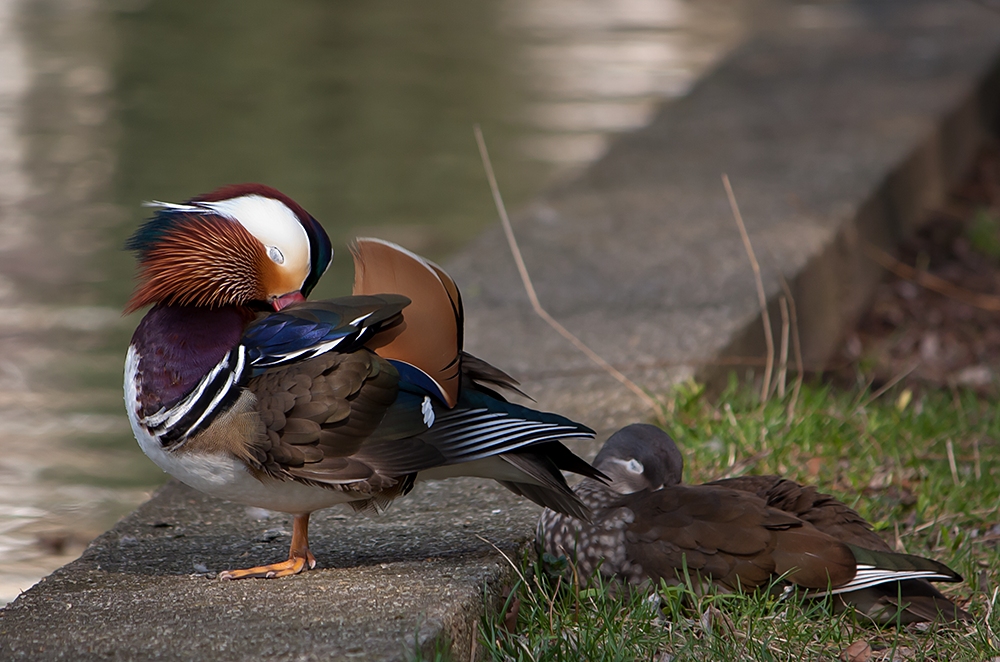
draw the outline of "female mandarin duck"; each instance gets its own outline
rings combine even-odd
[[[767,586],[779,577],[815,598],[834,594],[838,610],[848,605],[880,624],[971,618],[932,586],[928,580],[956,582],[963,578],[940,562],[894,552],[859,514],[832,497],[777,476],[745,476],[699,485],[680,485],[683,459],[671,437],[653,425],[627,425],[608,440],[593,464],[611,480],[606,484],[586,479],[574,489],[594,515],[591,524],[546,509],[538,525],[538,545],[549,554],[574,558],[579,572],[588,577],[599,568],[602,575],[636,584],[652,581],[683,582],[685,571],[729,591]]]
[[[459,292],[452,279],[436,265],[385,241],[360,239],[353,248],[356,268],[354,296],[315,302],[304,301],[332,260],[331,242],[321,226],[299,205],[273,188],[250,184],[226,187],[182,204],[151,203],[158,211],[126,244],[139,258],[139,282],[125,312],[153,305],[136,329],[125,360],[125,400],[131,425],[142,450],[161,468],[191,487],[221,498],[295,515],[289,560],[269,565],[220,573],[220,578],[273,577],[295,574],[316,564],[307,544],[310,512],[344,502],[359,510],[380,510],[420,479],[464,475],[493,478],[516,493],[570,516],[588,518],[590,512],[567,486],[560,469],[598,478],[602,476],[557,440],[593,436],[592,430],[565,418],[508,403],[494,388],[516,389],[517,383],[503,372],[463,352],[463,314]]]

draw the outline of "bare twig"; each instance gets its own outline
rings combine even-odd
[[[720,476],[712,480],[720,480],[740,475],[744,472],[770,456],[772,451],[769,449],[764,449],[756,453],[737,462],[736,462],[732,452],[730,456],[730,462],[725,472]]]
[[[926,522],[911,529],[910,534],[915,534],[937,525],[946,523],[961,517],[969,518],[985,516],[995,516],[998,510],[995,506],[989,508],[977,509],[965,512],[936,515],[933,520]]]
[[[779,355],[779,365],[776,380],[776,394],[779,399],[784,399],[785,393],[788,359],[790,322],[787,297],[781,296],[779,299],[779,306],[782,322],[782,328]]]
[[[958,286],[944,279],[924,271],[919,270],[904,263],[872,244],[865,244],[866,251],[872,259],[901,278],[911,281],[923,287],[971,306],[992,312],[1000,312],[1000,297],[993,295],[974,292]]]
[[[657,369],[691,366],[721,366],[754,367],[762,366],[766,363],[764,357],[734,356],[711,359],[704,359],[698,358],[673,360],[669,359],[660,359],[649,361],[611,364],[617,369],[635,371],[659,370]],[[536,371],[526,370],[521,374],[537,379],[571,376],[590,375],[603,369],[596,366],[588,366],[572,367],[574,368],[546,369]]]
[[[497,210],[508,242],[524,286],[533,308],[540,317],[590,359],[639,397],[658,417],[662,416],[660,404],[640,387],[622,373],[612,366],[556,320],[541,306],[520,251],[510,223],[494,173],[481,129],[477,123],[473,129]]]
[[[771,383],[775,350],[772,330],[767,307],[767,300],[762,281],[760,268],[756,258],[732,188],[727,174],[723,173],[722,180],[727,193],[732,212],[739,229],[754,274],[764,331],[767,356],[761,394],[761,406],[766,403]]]
[[[513,569],[523,583],[527,586],[527,581],[517,565],[512,561],[508,555],[504,552],[495,544],[481,535],[476,534],[475,537],[488,544],[494,548],[508,563]]]
[[[960,483],[954,449],[953,441],[950,438],[946,440],[946,449],[951,473],[953,481],[953,483],[956,487],[960,485]]]
[[[905,370],[892,378],[868,398],[859,406],[863,409],[881,396],[916,369],[920,364],[920,360],[915,360]]]
[[[977,480],[980,480],[982,477],[981,462],[979,442],[979,438],[977,437],[973,439],[974,474]]]
[[[797,402],[804,380],[804,365],[797,319],[797,307],[789,285],[783,274],[779,277],[781,285],[788,302],[791,327],[791,336],[793,352],[795,358],[797,375],[787,410],[787,419],[790,425],[793,418]]]

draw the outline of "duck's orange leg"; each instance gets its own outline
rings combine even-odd
[[[294,515],[293,524],[293,531],[288,560],[272,564],[245,569],[219,572],[218,579],[269,578],[280,577],[297,574],[306,569],[313,569],[317,562],[308,547],[308,524],[310,513]]]

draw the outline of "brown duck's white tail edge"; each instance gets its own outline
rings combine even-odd
[[[405,327],[392,336],[375,338],[379,356],[405,362],[423,371],[437,384],[446,403],[453,407],[457,402],[460,384],[460,354],[463,337],[463,314],[460,294],[453,280],[437,265],[393,243],[373,238],[358,238],[350,245],[355,265],[354,295],[368,295],[392,293],[407,296],[412,302],[404,311]]]

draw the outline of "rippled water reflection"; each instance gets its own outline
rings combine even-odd
[[[739,39],[748,5],[720,0],[525,0],[335,3],[319,0],[276,3],[259,0],[145,2],[141,0],[0,0],[0,559],[0,603],[78,553],[84,544],[141,501],[165,477],[142,456],[130,435],[121,404],[121,359],[137,317],[123,319],[118,313],[131,288],[132,261],[118,248],[141,217],[140,200],[180,200],[224,183],[259,179],[287,191],[323,222],[339,245],[355,234],[374,233],[439,259],[495,219],[471,133],[471,124],[482,122],[506,197],[513,206],[537,193],[546,183],[599,156],[614,133],[643,125],[661,99],[683,93],[697,76]],[[350,280],[349,260],[341,259],[318,290],[319,296],[344,293]]]

